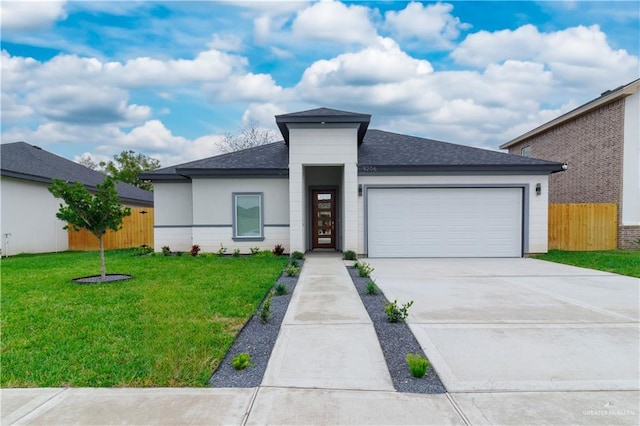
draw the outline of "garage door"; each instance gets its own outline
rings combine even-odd
[[[369,188],[367,192],[367,219],[368,256],[373,257],[520,257],[522,253],[522,231],[523,213],[521,188]]]

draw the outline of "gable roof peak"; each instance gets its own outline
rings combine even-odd
[[[323,107],[319,108],[286,114],[275,115],[276,123],[287,145],[289,142],[289,131],[288,124],[297,123],[317,124],[336,123],[351,123],[358,124],[358,146],[362,143],[371,119],[371,115],[340,110]]]

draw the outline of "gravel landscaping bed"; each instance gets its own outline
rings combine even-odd
[[[271,319],[267,324],[263,323],[260,318],[260,311],[262,303],[256,312],[244,326],[209,381],[210,386],[221,388],[247,388],[256,387],[261,384],[270,356],[278,335],[279,330],[298,280],[298,276],[288,277],[283,273],[276,283],[284,283],[287,287],[288,293],[282,296],[274,295],[271,300]],[[250,353],[252,366],[243,370],[235,370],[230,362],[238,354],[244,352]],[[299,267],[303,266],[304,260],[298,260]]]
[[[405,360],[406,354],[411,353],[425,355],[407,324],[403,322],[397,323],[389,323],[384,307],[387,301],[383,294],[369,295],[366,291],[366,284],[370,279],[360,277],[357,269],[348,266],[349,273],[368,313],[373,323],[377,335],[395,388],[398,392],[411,393],[436,394],[447,392],[432,366],[430,366],[427,375],[420,379],[413,377],[410,373]],[[409,301],[398,301],[400,305]]]

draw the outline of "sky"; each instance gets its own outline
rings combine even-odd
[[[366,1],[107,1],[1,1],[1,142],[25,141],[74,161],[87,154],[96,161],[107,160],[126,149],[158,158],[164,167],[218,154],[224,133],[236,134],[248,123],[277,132],[274,115],[322,107],[372,114],[371,128],[491,149],[599,96],[602,92],[633,81],[640,76],[640,1],[444,1],[440,2]]]

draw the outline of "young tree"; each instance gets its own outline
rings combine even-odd
[[[116,188],[116,181],[110,177],[106,177],[102,183],[97,185],[96,195],[91,194],[80,182],[68,183],[58,179],[54,179],[48,189],[55,197],[63,200],[67,205],[60,204],[59,210],[55,217],[68,223],[63,229],[71,228],[74,230],[85,229],[97,237],[99,241],[101,266],[101,279],[105,281],[106,275],[103,241],[103,236],[109,229],[116,231],[122,227],[123,219],[131,214],[130,208],[121,205]]]
[[[105,173],[119,181],[133,185],[146,190],[152,191],[153,187],[152,183],[141,180],[137,177],[140,173],[152,171],[160,168],[160,163],[157,159],[140,154],[136,154],[134,151],[130,150],[114,155],[114,161],[105,162],[101,161],[99,165],[103,169]]]
[[[97,170],[98,166],[99,165],[95,163],[92,158],[89,154],[85,154],[76,162],[79,164],[88,168],[92,170]]]
[[[220,149],[225,153],[237,151],[275,142],[277,138],[273,131],[269,129],[260,129],[256,122],[250,122],[236,135],[229,133],[225,133],[224,138],[219,144]]]

